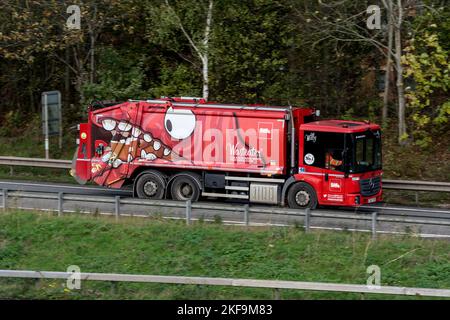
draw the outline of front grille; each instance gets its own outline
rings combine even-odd
[[[376,194],[380,191],[381,185],[381,179],[378,175],[378,177],[369,178],[369,179],[360,180],[361,194],[363,196],[371,196]]]

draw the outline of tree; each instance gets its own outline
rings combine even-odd
[[[326,40],[333,40],[339,42],[359,42],[368,44],[376,48],[386,59],[385,89],[384,93],[382,114],[383,122],[386,122],[389,90],[391,61],[395,62],[393,65],[396,72],[396,82],[398,109],[398,140],[399,144],[405,144],[407,136],[404,85],[404,74],[401,59],[403,52],[402,32],[403,32],[406,13],[424,5],[418,0],[381,0],[387,16],[387,28],[371,30],[366,27],[366,9],[373,3],[365,2],[355,2],[347,0],[323,3],[319,0],[318,7],[319,10],[313,11],[303,10],[297,7],[297,13],[301,16],[304,23],[309,23],[318,38],[313,44],[315,46]]]
[[[202,97],[207,100],[209,96],[210,70],[209,71],[210,57],[210,46],[213,23],[214,0],[200,1],[177,1],[172,3],[168,0],[164,0],[164,3],[157,6],[151,5],[147,8],[150,15],[148,39],[169,50],[177,53],[177,55],[200,71],[202,81]],[[181,32],[188,46],[193,53],[193,57],[190,57],[185,54],[184,46],[176,42],[180,39],[177,36],[178,29]],[[200,61],[201,67],[198,67],[198,60]]]
[[[392,55],[387,53],[386,59],[385,74],[384,85],[383,102],[382,117],[382,121],[383,125],[386,125],[388,117],[388,109],[390,89],[391,76],[392,62]],[[388,53],[392,52],[394,32],[394,28],[393,17],[391,14],[388,14],[387,19],[387,27],[388,31],[387,36],[387,51]],[[383,1],[385,8],[387,8],[387,12],[392,12],[393,10],[392,6],[392,2],[388,0],[389,2]]]
[[[5,0],[0,6],[0,11],[11,16],[7,25],[3,25],[0,37],[0,53],[5,59],[21,61],[32,64],[37,55],[41,54],[46,55],[50,58],[58,61],[67,67],[74,74],[74,85],[82,104],[84,100],[82,86],[88,82],[93,83],[95,79],[95,57],[96,41],[107,24],[111,24],[116,18],[112,13],[112,8],[118,4],[118,0],[102,0],[74,1],[70,3],[79,5],[81,9],[82,24],[80,30],[68,29],[66,23],[68,16],[66,10],[69,4],[65,2],[47,1],[40,2],[36,1],[25,1],[24,5],[12,0]]]
[[[78,32],[80,35],[79,41],[75,43],[68,42],[64,38],[60,40],[65,44],[72,53],[72,57],[70,54],[62,56],[56,52],[53,52],[54,57],[66,65],[75,75],[75,87],[80,97],[80,103],[85,103],[85,98],[83,88],[86,84],[93,84],[95,80],[96,76],[95,62],[96,58],[96,47],[98,39],[107,26],[113,27],[117,22],[118,18],[114,13],[114,8],[120,5],[118,0],[91,0],[80,2],[81,12],[83,24]],[[74,30],[68,30],[67,33],[72,33]]]
[[[413,136],[417,145],[428,148],[432,143],[432,136],[445,134],[449,131],[450,108],[450,99],[448,94],[450,89],[450,45],[446,42],[450,28],[449,18],[450,10],[442,8],[438,14],[428,11],[421,20],[420,24],[421,28],[416,33],[405,50],[402,62],[405,66],[405,74],[412,84],[408,88],[406,95],[411,116],[411,121],[414,125]]]
[[[79,39],[79,32],[66,33],[64,28],[65,22],[65,7],[53,1],[40,2],[34,1],[21,1],[5,0],[0,3],[0,57],[4,63],[8,65],[8,69],[14,76],[10,76],[10,80],[5,82],[5,90],[13,90],[12,94],[4,96],[9,103],[16,103],[20,106],[24,104],[21,110],[36,110],[42,88],[48,88],[60,74],[60,62],[52,55],[58,50],[60,55],[65,49],[65,43],[77,43]],[[4,75],[10,73],[5,71]],[[26,95],[28,99],[24,99]]]
[[[406,127],[405,105],[404,84],[404,77],[401,56],[402,58],[402,40],[401,36],[404,14],[404,8],[401,0],[397,0],[397,5],[394,4],[392,0],[383,0],[387,13],[390,17],[389,20],[393,25],[394,33],[395,51],[388,51],[388,55],[392,56],[395,63],[395,68],[397,73],[396,82],[398,101],[398,138],[399,144],[405,144],[407,136],[408,138]],[[389,3],[386,5],[386,1]]]
[[[288,56],[292,56],[292,61],[299,60],[298,53],[293,45],[293,25],[289,19],[289,11],[285,8],[270,0],[244,0],[239,2],[233,1],[222,1],[217,3],[216,10],[221,13],[217,16],[213,32],[214,44],[210,51],[213,58],[211,64],[211,86],[214,98],[219,100],[240,103],[255,103],[284,104],[300,102],[302,86],[298,81],[297,76],[290,68]]]

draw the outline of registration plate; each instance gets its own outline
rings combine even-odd
[[[368,198],[368,203],[372,203],[376,202],[376,198],[370,198],[369,200]]]

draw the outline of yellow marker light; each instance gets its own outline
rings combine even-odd
[[[87,135],[84,131],[82,134],[81,132],[81,137],[82,139],[86,139],[87,137]]]

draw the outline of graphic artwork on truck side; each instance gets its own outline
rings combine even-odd
[[[129,164],[133,162],[137,164],[144,161],[153,161],[158,159],[169,162],[177,161],[183,157],[173,151],[170,142],[174,140],[180,140],[188,138],[194,131],[196,123],[196,118],[192,111],[190,110],[168,108],[161,118],[160,113],[158,119],[153,119],[159,121],[159,126],[153,126],[151,130],[143,129],[140,123],[142,112],[137,112],[133,120],[129,113],[125,113],[127,116],[124,120],[123,113],[116,117],[96,115],[98,124],[101,124],[101,128],[110,134],[110,143],[101,152],[101,161],[92,162],[92,179],[97,183],[101,185],[111,185],[128,178],[129,166],[123,166],[123,164]],[[170,137],[172,139],[166,139],[162,133]]]
[[[102,110],[92,115],[93,131],[93,139],[96,157],[92,157],[91,166],[92,179],[99,185],[114,186],[120,186],[132,173],[139,166],[155,162],[159,165],[178,163],[180,167],[187,166],[195,166],[196,147],[195,143],[202,145],[207,135],[205,128],[211,128],[220,132],[230,129],[237,140],[230,139],[234,144],[223,146],[230,152],[225,156],[233,161],[257,161],[262,169],[266,167],[265,157],[242,134],[238,116],[234,113],[226,115],[203,116],[200,120],[191,109],[167,107],[164,111],[158,110],[148,112],[139,104],[124,109]],[[223,140],[211,140],[211,150],[206,150],[213,154],[221,156],[222,146]],[[223,163],[228,160],[220,159],[217,163]]]

